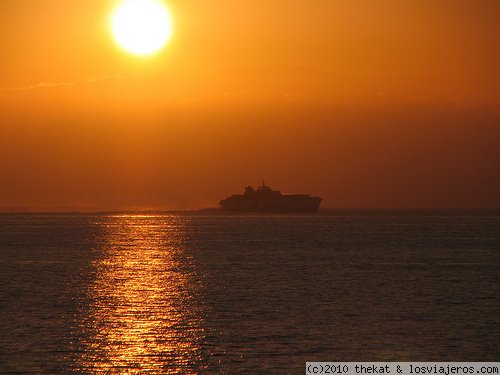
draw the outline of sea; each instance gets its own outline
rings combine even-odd
[[[485,211],[330,211],[317,214],[291,215],[239,215],[207,213],[0,213],[0,374],[116,373],[135,374],[304,374],[307,361],[498,361],[500,357],[500,212]]]

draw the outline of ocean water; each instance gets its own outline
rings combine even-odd
[[[500,357],[500,214],[475,212],[336,212],[314,215],[291,215],[113,214],[0,214],[0,373],[117,373],[230,374],[241,373],[286,374],[305,373],[305,361],[498,361]]]

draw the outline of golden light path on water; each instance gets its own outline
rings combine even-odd
[[[83,323],[87,338],[83,348],[81,370],[97,373],[119,372],[124,373],[194,373],[199,349],[198,342],[203,333],[199,319],[192,310],[189,279],[193,272],[189,258],[182,247],[184,220],[178,216],[132,215],[114,215],[106,217],[106,222],[100,223],[104,230],[104,242],[93,263],[95,280],[89,289],[90,306]]]

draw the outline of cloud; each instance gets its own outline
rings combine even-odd
[[[18,87],[0,87],[0,90],[5,92],[5,91],[9,92],[10,91],[23,91],[41,89],[45,88],[62,87],[72,87],[76,85],[75,83],[69,82],[39,82],[39,83],[31,85]]]
[[[55,88],[67,88],[74,87],[80,85],[80,84],[73,82],[41,82],[25,86],[13,87],[0,87],[0,92],[7,93],[11,92],[28,91],[44,89]],[[101,75],[103,76],[90,77],[86,79],[83,84],[94,84],[101,81],[116,80],[122,78],[118,75]]]

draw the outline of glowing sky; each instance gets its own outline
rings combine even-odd
[[[107,209],[152,208],[185,209],[217,205],[220,199],[262,179],[285,192],[303,192],[323,196],[325,207],[500,207],[499,151],[500,131],[500,3],[496,0],[309,0],[260,0],[166,1],[175,27],[166,47],[153,57],[134,57],[117,48],[109,29],[109,18],[119,1],[85,0],[1,0],[0,11],[0,209]]]

